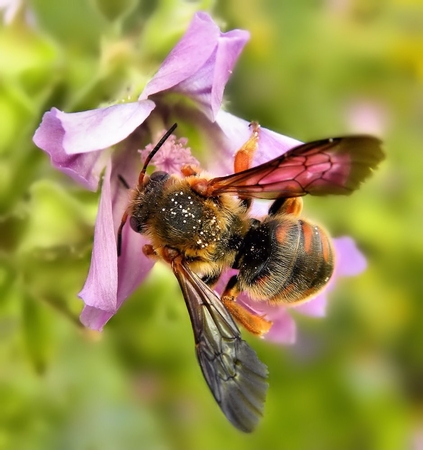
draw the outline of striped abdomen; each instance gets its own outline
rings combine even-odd
[[[333,272],[334,264],[334,256],[331,243],[327,235],[320,227],[298,219],[292,215],[275,215],[267,218],[262,222],[253,226],[246,235],[242,248],[239,253],[238,264],[240,271],[238,277],[238,283],[240,290],[245,290],[255,299],[290,303],[303,301],[312,297],[328,282]]]

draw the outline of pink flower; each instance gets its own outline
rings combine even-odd
[[[128,204],[128,195],[119,179],[120,175],[131,185],[135,184],[140,168],[139,143],[155,141],[157,131],[175,122],[188,124],[197,130],[205,150],[211,157],[205,167],[209,172],[218,176],[233,172],[233,154],[250,136],[249,123],[224,111],[222,107],[223,92],[236,61],[249,38],[248,32],[239,29],[223,33],[207,14],[197,12],[185,34],[170,53],[136,102],[116,104],[109,107],[74,113],[65,113],[55,108],[46,113],[34,137],[35,144],[48,153],[54,167],[66,173],[88,189],[97,190],[101,174],[105,168],[98,214],[96,224],[91,265],[87,279],[80,295],[85,304],[80,320],[90,328],[100,330],[147,275],[154,263],[140,251],[147,240],[127,226],[123,231],[121,257],[117,257],[116,236],[122,215]],[[299,143],[295,140],[262,128],[258,150],[252,164],[256,165],[273,158]],[[177,170],[175,166],[170,167],[165,147],[155,163],[165,169]],[[278,320],[274,319],[276,334],[281,332]],[[169,141],[170,148],[178,143]],[[285,317],[285,308],[279,313]]]

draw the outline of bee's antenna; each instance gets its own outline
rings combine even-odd
[[[142,182],[147,168],[151,160],[157,152],[169,137],[176,128],[178,123],[174,123],[169,129],[162,137],[147,157],[144,163],[144,165],[140,173],[139,178],[139,186]]]

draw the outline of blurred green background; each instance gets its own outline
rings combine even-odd
[[[423,215],[423,3],[417,0],[233,0],[221,1],[77,0],[73,2],[41,0],[28,2],[14,0],[4,8],[0,42],[0,449],[273,449],[423,449],[423,234],[421,230]],[[299,332],[298,343],[288,348],[246,337],[270,370],[270,385],[264,418],[256,432],[245,436],[231,427],[216,406],[197,367],[189,319],[177,285],[166,268],[157,266],[145,284],[98,335],[82,329],[77,318],[83,304],[76,298],[88,270],[98,196],[80,189],[71,180],[52,169],[47,156],[33,145],[31,138],[44,112],[54,106],[69,112],[91,108],[118,97],[128,85],[143,84],[184,31],[195,10],[208,9],[224,28],[247,28],[252,35],[226,91],[227,107],[233,113],[303,141],[355,132],[372,132],[384,138],[387,158],[373,178],[350,198],[306,199],[306,213],[325,224],[333,235],[352,235],[370,262],[367,271],[358,277],[343,280],[332,294],[327,318],[313,319],[296,315]]]

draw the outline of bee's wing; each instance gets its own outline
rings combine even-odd
[[[250,198],[273,199],[287,197],[295,197],[307,194],[317,195],[338,194],[347,195],[359,187],[360,183],[370,175],[372,171],[384,157],[381,147],[381,141],[376,138],[368,136],[351,136],[315,141],[301,145],[268,162],[241,172],[224,177],[214,178],[208,182],[208,192],[211,196],[226,193],[231,193],[244,198]]]
[[[195,340],[197,357],[205,379],[215,399],[228,420],[241,431],[250,432],[255,428],[262,414],[267,388],[267,368],[258,358],[255,352],[241,337],[239,329],[217,295],[194,273],[190,269],[186,263],[173,261],[172,268],[179,282],[191,319]]]

